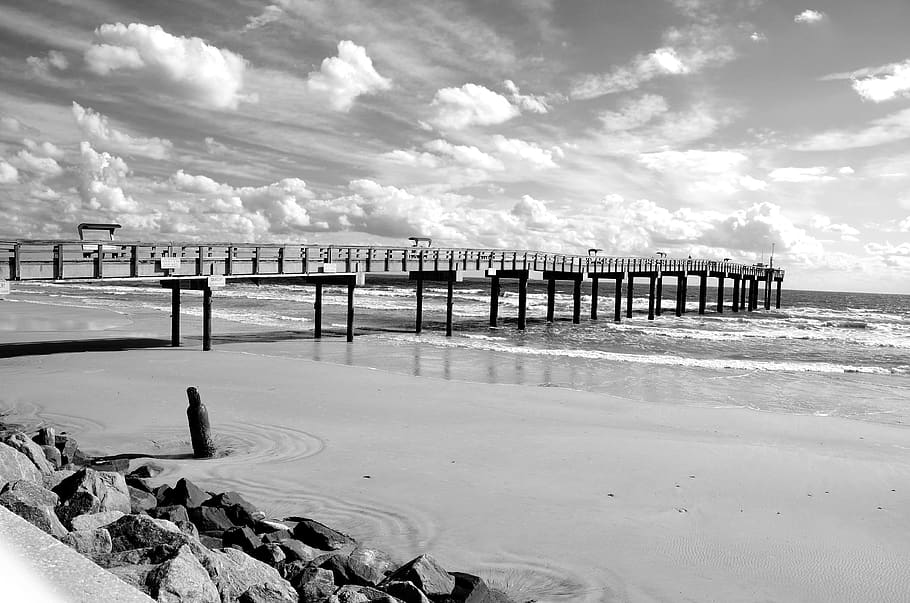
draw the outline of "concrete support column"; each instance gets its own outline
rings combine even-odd
[[[776,309],[780,309],[781,305],[782,280],[776,280]]]
[[[519,277],[519,296],[518,319],[518,330],[525,330],[526,326],[526,316],[528,277],[526,276]]]
[[[497,327],[500,289],[500,281],[498,276],[492,276],[491,279],[490,318],[490,327]]]
[[[580,324],[581,297],[581,277],[573,281],[573,324]]]
[[[177,286],[172,287],[172,314],[171,337],[171,343],[172,347],[180,347],[180,317],[181,291],[178,285]]]
[[[415,333],[421,333],[422,329],[423,303],[424,286],[422,278],[418,278],[416,282],[416,316]]]
[[[675,310],[675,315],[680,318],[684,312],[685,301],[686,297],[685,286],[687,278],[686,276],[681,275],[677,277],[676,305]]]
[[[547,288],[547,309],[546,322],[553,322],[554,318],[555,298],[555,294],[556,280],[551,278],[552,279],[548,279]]]
[[[206,285],[203,290],[203,350],[207,351],[211,350],[212,313],[212,289]]]
[[[622,294],[622,277],[618,277],[615,281],[615,301],[614,322],[621,322]]]
[[[346,338],[348,342],[353,342],[354,308],[354,297],[355,283],[352,279],[348,284],[347,299],[347,321]]]
[[[592,277],[591,290],[591,313],[590,315],[592,320],[597,320],[598,289],[599,280],[597,277]]]
[[[454,286],[454,280],[449,280],[447,283],[447,294],[446,317],[446,336],[451,338],[453,329],[453,308]]]
[[[633,293],[634,285],[634,276],[629,272],[628,279],[627,289],[626,296],[627,294],[626,315],[627,318],[632,318]]]
[[[649,295],[648,316],[648,320],[654,320],[655,316],[655,301],[656,285],[657,277],[655,274],[651,274],[649,278]]]
[[[315,285],[314,314],[314,338],[319,339],[322,335],[322,304],[323,284],[317,282]]]
[[[724,284],[725,278],[722,276],[718,277],[717,302],[717,313],[723,313],[724,289]]]
[[[699,287],[699,303],[698,312],[700,315],[704,315],[706,311],[707,293],[707,281],[708,279],[707,274],[701,274],[699,278],[700,278]]]
[[[732,305],[732,310],[735,314],[739,312],[740,290],[740,283],[741,279],[739,275],[734,275],[733,278]]]
[[[656,288],[655,311],[656,316],[662,316],[662,275],[657,275]]]

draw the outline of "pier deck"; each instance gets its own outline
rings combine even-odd
[[[421,331],[423,281],[448,282],[446,333],[451,336],[453,284],[467,278],[488,278],[491,285],[490,325],[496,325],[501,278],[518,280],[519,304],[518,329],[525,329],[527,284],[530,279],[548,281],[548,322],[553,320],[553,302],[556,281],[573,282],[573,322],[580,322],[581,281],[590,280],[592,289],[591,319],[597,319],[598,282],[605,279],[615,281],[615,321],[621,320],[622,282],[627,282],[627,317],[631,318],[634,280],[649,279],[649,320],[661,315],[663,277],[677,278],[676,316],[685,313],[685,294],[689,276],[699,277],[699,314],[706,312],[708,277],[718,279],[718,312],[723,308],[724,279],[733,279],[733,311],[758,309],[760,283],[764,282],[764,308],[770,310],[774,284],[779,309],[784,271],[776,268],[725,261],[655,257],[616,257],[593,254],[581,255],[522,250],[417,247],[209,243],[155,243],[107,241],[100,243],[77,240],[20,240],[0,242],[0,294],[7,290],[11,281],[37,281],[99,283],[114,281],[156,281],[172,291],[172,344],[179,345],[180,290],[189,289],[204,291],[203,349],[210,349],[212,291],[233,282],[292,282],[316,286],[315,335],[320,337],[322,285],[342,285],[348,288],[348,341],[353,339],[354,290],[371,274],[407,274],[417,285],[416,332]]]

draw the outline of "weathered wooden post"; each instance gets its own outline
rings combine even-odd
[[[628,283],[626,289],[627,298],[626,309],[626,317],[631,319],[633,315],[632,313],[633,299],[634,278],[634,274],[631,272],[629,272],[628,277]]]
[[[181,292],[179,282],[172,282],[172,318],[171,333],[172,347],[180,347],[180,314]]]
[[[200,397],[196,387],[188,387],[187,394],[189,403],[187,413],[194,458],[210,458],[214,456],[215,448],[211,436],[209,419],[207,410]]]
[[[416,309],[416,318],[415,333],[421,333],[422,329],[423,301],[424,286],[422,277],[418,275],[416,289],[417,302]]]
[[[490,318],[490,327],[497,327],[499,305],[500,285],[499,276],[492,276],[491,279]]]
[[[553,322],[554,318],[555,298],[555,288],[556,282],[554,278],[549,278],[547,285],[547,307],[546,322]]]
[[[662,274],[658,273],[656,280],[655,308],[655,316],[662,316]]]
[[[581,277],[574,279],[573,298],[573,324],[580,324],[581,296],[581,286],[582,278]]]
[[[206,284],[203,290],[203,351],[211,351],[212,316],[212,289]]]
[[[591,290],[591,319],[596,321],[597,317],[598,291],[598,277],[592,275]]]
[[[519,277],[519,296],[518,319],[518,330],[525,330],[526,326],[527,288],[528,290],[528,277],[526,274]]]
[[[454,277],[450,277],[447,283],[446,321],[446,336],[451,338],[453,330],[453,315]]]
[[[621,323],[622,294],[622,276],[620,275],[615,278],[614,314],[614,322]]]

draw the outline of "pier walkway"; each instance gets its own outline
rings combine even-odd
[[[324,285],[347,286],[347,340],[353,340],[354,292],[372,274],[405,274],[416,283],[416,332],[421,331],[424,282],[447,282],[446,335],[452,335],[453,284],[470,277],[490,280],[490,325],[497,325],[502,279],[518,283],[518,329],[525,329],[528,281],[547,280],[547,321],[553,321],[556,281],[572,282],[573,288],[573,323],[581,321],[581,283],[591,281],[591,318],[597,320],[599,281],[610,281],[614,289],[613,320],[622,321],[623,282],[627,298],[625,317],[631,318],[635,282],[648,286],[648,320],[662,314],[664,278],[676,278],[675,315],[682,316],[690,277],[698,277],[698,313],[704,314],[708,305],[708,278],[716,279],[716,312],[723,312],[726,279],[732,282],[732,312],[753,311],[759,307],[759,295],[763,295],[763,308],[780,307],[783,270],[766,266],[700,259],[674,259],[663,257],[605,257],[592,248],[587,255],[578,255],[519,250],[416,247],[206,243],[156,243],[105,241],[101,243],[78,240],[0,240],[0,295],[9,292],[10,282],[36,281],[96,283],[157,281],[172,292],[172,345],[180,345],[180,290],[203,291],[203,350],[211,349],[212,292],[233,282],[285,282],[315,286],[314,336],[321,337],[322,291]]]

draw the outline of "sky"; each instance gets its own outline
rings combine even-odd
[[[905,0],[810,0],[444,0],[440,1],[186,0],[175,2],[80,0],[0,1],[0,238],[74,238],[80,221],[119,222],[121,240],[269,242],[403,245],[411,235],[430,236],[436,246],[509,248],[584,254],[593,246],[610,255],[693,257],[769,263],[786,269],[789,288],[910,293],[910,3]]]

